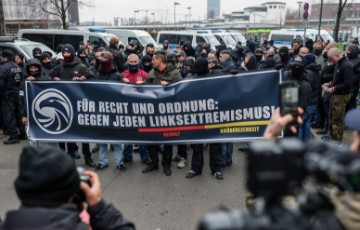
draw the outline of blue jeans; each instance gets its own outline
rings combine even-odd
[[[134,159],[133,158],[132,149],[133,145],[131,144],[125,144],[124,147],[123,154],[125,159],[130,160]],[[147,160],[149,159],[149,155],[148,146],[146,145],[139,145],[139,151],[141,160]]]
[[[302,116],[303,122],[304,123],[299,126],[298,127],[298,139],[303,140],[301,141],[308,142],[310,139],[310,132],[311,134],[310,127],[310,118],[308,110],[308,107],[305,112]]]
[[[306,111],[308,114],[310,120],[310,124],[313,121],[317,121],[317,116],[319,116],[319,112],[318,111],[316,103],[315,105],[308,105],[306,109]]]
[[[233,147],[233,143],[222,143],[221,146],[221,152],[219,156],[220,165],[221,164],[225,164],[231,161],[232,161]]]
[[[108,158],[108,145],[106,144],[98,144],[99,148],[99,163],[103,165],[107,164],[109,163]],[[124,158],[121,144],[113,144],[114,149],[115,163],[117,165],[119,165],[124,164],[123,159]]]

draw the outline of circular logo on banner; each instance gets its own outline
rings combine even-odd
[[[60,91],[56,89],[46,89],[37,95],[33,102],[32,107],[32,112],[34,119],[40,128],[44,131],[50,134],[59,134],[63,133],[69,129],[71,125],[73,116],[73,111],[70,100],[65,94]]]

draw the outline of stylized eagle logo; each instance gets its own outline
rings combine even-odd
[[[55,89],[48,89],[43,91],[37,95],[33,102],[32,109],[33,116],[36,122],[42,130],[48,133],[53,134],[60,134],[66,131],[70,128],[72,122],[73,114],[72,106],[70,101],[66,95],[60,91]]]

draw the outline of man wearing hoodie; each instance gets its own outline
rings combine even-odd
[[[320,77],[321,65],[315,62],[316,56],[311,53],[304,55],[305,69],[311,88],[310,100],[308,105],[305,111],[303,120],[304,122],[299,128],[299,132],[298,134],[302,140],[306,142],[310,140],[310,124],[312,120],[313,120],[317,110],[317,105],[319,98],[321,95],[321,75]]]
[[[76,56],[75,51],[73,46],[69,44],[65,44],[62,49],[62,54],[64,58],[64,62],[56,67],[51,71],[50,71],[49,75],[53,80],[58,81],[66,80],[69,81],[84,81],[93,78],[93,73],[84,65],[81,62]],[[88,143],[83,143],[83,152],[85,160],[85,164],[90,167],[94,167],[95,165],[91,157],[90,148]],[[79,158],[78,153],[78,148],[76,143],[67,143],[68,150],[68,154],[75,158]],[[60,143],[60,148],[65,149],[65,143]]]
[[[41,66],[42,64],[41,72],[43,76],[49,76],[50,71],[54,68],[53,67],[52,60],[50,55],[44,52],[41,56],[40,58]]]
[[[220,59],[219,65],[223,67],[224,68],[223,71],[225,73],[229,73],[236,70],[237,69],[233,61],[232,60],[230,53],[228,50],[222,50],[221,52],[220,50],[219,61]]]
[[[163,51],[167,51],[169,48],[169,44],[168,40],[164,40],[163,42],[163,46],[162,49]]]
[[[195,49],[192,47],[190,42],[188,41],[183,45],[183,49],[187,57],[195,57],[196,53]]]
[[[358,45],[352,44],[350,44],[347,51],[347,59],[349,60],[353,67],[353,77],[352,94],[351,98],[348,104],[347,105],[347,110],[353,109],[356,108],[356,99],[358,95],[359,91],[360,75],[360,59],[358,55],[359,55],[360,51]]]
[[[274,58],[276,62],[276,67],[279,68],[283,68],[285,70],[289,70],[290,68],[290,60],[289,49],[285,46],[284,46],[280,48],[278,54],[274,56]]]

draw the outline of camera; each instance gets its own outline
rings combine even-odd
[[[221,210],[207,214],[200,223],[198,230],[257,230],[290,229],[294,230],[317,229],[343,229],[341,224],[335,213],[335,206],[325,191],[330,187],[334,186],[343,191],[354,193],[360,191],[360,156],[344,147],[331,143],[316,141],[305,144],[295,138],[290,138],[277,141],[260,141],[249,144],[249,150],[247,154],[247,187],[249,191],[256,198],[255,203],[251,208],[234,210],[229,212]],[[284,198],[290,196],[297,198],[301,196],[302,200],[297,202],[297,207],[291,207],[284,203]],[[309,181],[314,183],[310,185],[317,192],[306,191],[306,186]]]
[[[77,170],[80,178],[80,182],[84,182],[90,186],[91,188],[91,184],[90,177],[85,175],[84,176],[85,169],[81,167],[77,167]],[[86,197],[82,190],[81,190],[79,186],[79,189],[77,193],[74,198],[74,203],[78,204],[86,201]]]

